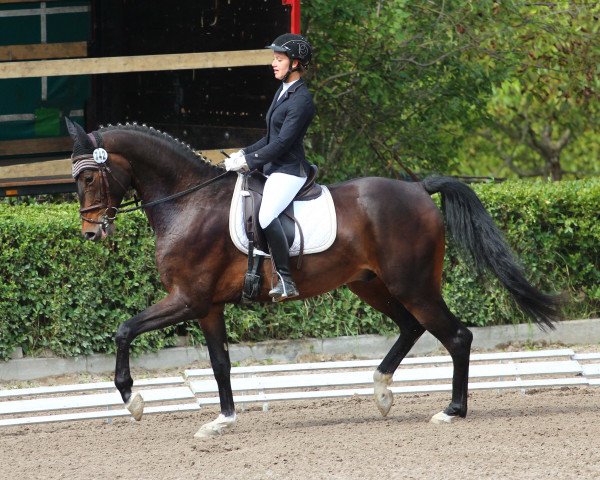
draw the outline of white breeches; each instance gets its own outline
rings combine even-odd
[[[265,228],[289,205],[306,181],[306,177],[301,177],[277,172],[270,175],[266,181],[263,192],[263,198],[259,213],[259,222],[261,227]]]

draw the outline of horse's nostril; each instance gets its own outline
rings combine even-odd
[[[85,240],[90,240],[92,241],[96,239],[96,232],[90,231],[86,232],[85,232],[83,236],[84,236]]]

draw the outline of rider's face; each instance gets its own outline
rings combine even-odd
[[[275,78],[280,81],[284,78],[288,71],[290,66],[290,61],[287,55],[279,52],[274,52],[274,58],[273,56],[272,66]]]

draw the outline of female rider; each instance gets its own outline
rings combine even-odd
[[[312,97],[302,78],[311,60],[312,48],[305,37],[295,34],[285,34],[276,38],[267,48],[272,49],[274,57],[272,63],[275,78],[283,82],[276,93],[266,116],[267,134],[257,142],[235,153],[224,162],[227,170],[237,171],[245,167],[261,170],[268,177],[264,189],[262,202],[259,213],[259,223],[265,234],[279,280],[277,284],[269,293],[275,302],[300,295],[291,276],[289,264],[289,246],[278,216],[287,207],[304,184],[310,167],[305,157],[303,139],[315,112]]]

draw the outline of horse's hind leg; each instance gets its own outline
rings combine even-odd
[[[351,291],[374,308],[391,318],[400,327],[400,336],[374,373],[374,394],[376,405],[383,416],[387,415],[393,403],[393,394],[388,387],[392,382],[393,375],[403,359],[423,333],[425,329],[405,307],[390,294],[383,283],[378,278],[367,282],[355,282],[348,285]]]
[[[449,310],[440,295],[437,299],[430,300],[428,296],[426,300],[411,302],[404,302],[406,307],[418,320],[421,324],[441,342],[451,355],[453,362],[452,401],[446,409],[432,417],[432,423],[450,423],[454,418],[465,417],[467,413],[468,379],[470,351],[473,335]]]

